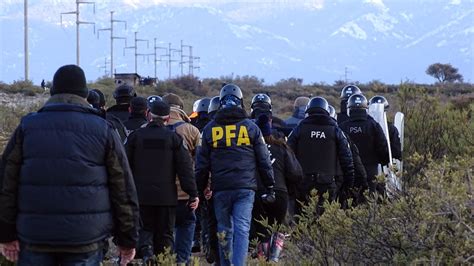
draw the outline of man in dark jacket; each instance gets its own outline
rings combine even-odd
[[[123,123],[127,130],[128,135],[135,130],[141,127],[148,122],[146,118],[147,107],[148,103],[146,99],[142,97],[134,97],[131,101],[129,109],[129,116],[128,120]]]
[[[196,209],[199,202],[191,158],[183,143],[183,139],[176,133],[166,128],[166,124],[170,117],[170,106],[162,101],[156,101],[150,104],[150,109],[148,113],[149,122],[146,127],[134,131],[127,139],[125,146],[136,185],[140,207],[140,215],[143,222],[143,230],[153,234],[153,246],[154,254],[163,253],[166,248],[173,248],[173,231],[175,222],[178,199],[176,182],[176,176],[178,176],[182,190],[189,195],[189,208]]]
[[[300,197],[301,201],[306,201],[311,190],[315,188],[319,197],[317,213],[322,214],[324,199],[323,195],[328,191],[330,201],[335,199],[336,186],[335,179],[338,173],[338,166],[342,168],[343,186],[349,189],[353,186],[354,178],[354,166],[350,148],[347,139],[337,124],[329,115],[329,110],[328,103],[323,97],[314,97],[309,101],[306,112],[309,116],[300,122],[290,135],[288,140],[288,144],[294,151],[303,169],[304,177],[299,189]]]
[[[124,84],[116,88],[113,94],[114,99],[116,100],[116,104],[108,108],[106,112],[108,116],[112,115],[118,118],[123,122],[127,121],[129,117],[129,111],[130,103],[133,98],[137,96],[136,92],[132,86]]]
[[[267,147],[264,142],[260,129],[252,122],[248,118],[242,106],[242,93],[238,85],[228,84],[221,89],[220,96],[221,106],[214,119],[203,129],[201,145],[198,149],[196,164],[196,174],[199,191],[203,192],[208,183],[209,173],[211,173],[211,188],[213,192],[214,206],[218,223],[218,230],[222,237],[219,248],[221,265],[232,265],[241,266],[245,264],[248,249],[252,207],[257,183],[255,173],[258,171],[267,190],[273,190],[274,181],[273,172]]]
[[[3,180],[3,186],[0,195],[0,241],[3,245],[2,252],[9,260],[14,261],[19,257],[19,265],[53,265],[80,264],[97,265],[101,263],[103,254],[102,249],[106,238],[113,234],[122,256],[122,262],[127,263],[133,258],[138,237],[138,205],[135,187],[125,152],[118,136],[109,123],[98,115],[86,102],[87,92],[85,74],[77,65],[67,65],[58,69],[54,76],[51,97],[37,113],[32,113],[22,118],[21,123],[15,131],[4,153],[5,166],[0,174]]]
[[[310,99],[307,97],[303,97],[303,96],[295,99],[293,107],[293,113],[291,117],[284,121],[288,127],[293,128],[295,128],[301,120],[302,121],[305,117],[305,110],[308,103]]]
[[[377,184],[375,178],[378,173],[378,164],[384,165],[389,162],[388,146],[385,136],[381,127],[375,120],[368,116],[367,111],[368,106],[366,97],[360,94],[355,94],[348,99],[347,107],[349,110],[349,120],[340,124],[340,126],[351,139],[359,149],[360,157],[365,168],[366,169],[369,189],[372,192],[378,191],[383,193],[383,184]]]

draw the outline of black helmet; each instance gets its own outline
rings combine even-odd
[[[315,97],[311,98],[306,107],[305,113],[309,113],[307,114],[313,113],[317,113],[317,112],[322,110],[323,111],[327,114],[329,114],[329,105],[326,99],[322,97]]]
[[[96,92],[99,96],[100,99],[99,103],[99,107],[104,107],[106,103],[105,96],[100,90],[96,89],[94,89],[90,90]]]
[[[89,90],[87,98],[87,102],[95,109],[100,109],[100,96],[97,92],[93,90]]]
[[[150,107],[151,103],[155,102],[156,101],[162,101],[162,97],[161,97],[157,95],[152,95],[148,97],[147,97],[146,101],[147,100],[148,107]]]
[[[350,109],[367,109],[368,107],[368,102],[365,96],[361,94],[355,94],[348,98],[347,108]]]
[[[236,106],[243,107],[243,105],[242,101],[243,95],[241,89],[236,85],[232,84],[228,84],[223,87],[222,88],[220,92],[220,105],[225,108],[228,107]]]
[[[116,88],[113,94],[113,96],[115,99],[124,98],[129,98],[136,97],[137,95],[133,87],[129,85],[125,84],[123,84]]]
[[[200,99],[196,108],[196,112],[198,113],[203,112],[208,112],[208,110],[211,100],[210,98],[202,98],[201,101]]]
[[[336,112],[335,108],[331,105],[328,105],[329,113],[329,114],[332,118],[336,119]]]
[[[210,101],[208,109],[208,113],[210,113],[214,112],[218,110],[220,106],[220,97],[218,96],[214,96],[216,97],[213,97]]]
[[[351,95],[356,94],[362,94],[362,91],[355,85],[347,85],[342,89],[340,97],[341,100],[348,100]]]
[[[271,98],[266,94],[262,93],[258,93],[260,94],[256,94],[252,99],[251,103],[251,107],[252,109],[257,108],[262,108],[271,110],[272,108]]]
[[[384,109],[387,110],[389,108],[389,104],[385,97],[377,95],[377,96],[372,97],[369,101],[369,104],[376,104],[374,103],[382,104],[384,105]]]

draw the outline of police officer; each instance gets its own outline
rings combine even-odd
[[[232,265],[240,266],[245,265],[248,250],[251,216],[255,193],[257,188],[256,171],[260,174],[263,184],[271,195],[274,183],[273,171],[268,150],[263,139],[262,134],[257,125],[247,118],[247,114],[243,108],[242,90],[234,84],[228,84],[221,89],[220,96],[221,107],[217,112],[215,118],[203,129],[201,145],[198,149],[196,167],[196,176],[199,190],[203,192],[208,183],[209,173],[211,173],[211,188],[213,192],[214,207],[218,223],[218,231],[224,237],[219,246],[220,259],[221,265]]]
[[[142,97],[136,97],[131,100],[129,111],[130,115],[128,120],[124,122],[124,126],[125,126],[129,134],[133,131],[141,127],[148,122],[146,116],[146,115],[148,104],[146,99]]]
[[[293,106],[293,112],[292,116],[288,118],[285,122],[288,127],[293,128],[297,126],[299,122],[305,118],[305,113],[306,107],[310,99],[307,97],[303,97],[303,96],[295,99]]]
[[[220,106],[220,97],[218,96],[216,96],[212,98],[209,104],[208,111],[209,120],[213,120],[216,113]]]
[[[116,100],[116,104],[107,109],[107,115],[112,115],[118,118],[123,122],[127,121],[129,117],[129,111],[130,103],[131,99],[137,96],[136,92],[132,86],[124,84],[116,88],[113,94],[114,99]]]
[[[347,139],[337,124],[329,115],[329,111],[328,102],[323,97],[314,97],[309,102],[306,109],[307,116],[293,131],[289,137],[288,144],[294,151],[303,169],[304,176],[299,188],[300,196],[301,201],[305,201],[311,190],[315,188],[319,197],[317,213],[322,215],[324,199],[323,194],[329,193],[329,201],[335,200],[336,187],[335,178],[338,173],[337,170],[340,164],[345,187],[351,188],[354,181],[354,166],[350,148]]]
[[[352,197],[352,206],[358,205],[361,201],[364,192],[368,187],[367,179],[367,175],[363,164],[361,160],[359,150],[355,144],[351,141],[350,137],[346,135],[351,151],[352,156],[354,165],[354,184],[353,189],[343,187],[344,181],[342,175],[342,171],[339,166],[338,170],[341,170],[336,179],[337,191],[337,196],[342,208],[347,208],[348,204],[347,199]],[[331,117],[335,121],[337,121],[337,117],[335,109],[333,106],[329,105],[329,113]]]
[[[349,119],[339,125],[356,145],[359,150],[361,159],[367,173],[368,184],[370,192],[375,192],[377,187],[379,192],[383,192],[383,185],[377,185],[375,178],[378,173],[378,164],[384,165],[389,162],[388,147],[385,136],[381,127],[376,121],[369,117],[367,113],[368,103],[366,97],[360,94],[354,94],[348,99],[347,106],[349,113]]]
[[[272,114],[272,104],[270,96],[268,94],[260,93],[255,95],[252,99],[251,106],[251,117],[255,122],[259,117],[261,115],[266,115],[271,118],[273,135],[275,137],[284,139],[291,131],[291,128],[288,128],[283,120],[277,117]]]
[[[201,131],[202,131],[205,126],[209,123],[210,119],[208,113],[209,106],[211,101],[211,98],[204,98],[200,99],[196,107],[195,114],[196,112],[196,117],[195,117],[191,119],[191,123]]]
[[[401,146],[401,142],[398,130],[394,125],[393,123],[389,122],[388,123],[388,127],[390,143],[391,153],[392,151],[392,157],[396,159],[401,160],[402,158]],[[384,105],[384,109],[386,113],[387,112],[389,107],[389,104],[385,97],[377,95],[373,97],[369,100],[369,104],[380,103]]]
[[[337,122],[340,124],[348,120],[347,107],[347,102],[350,96],[354,94],[362,94],[361,90],[355,85],[347,85],[342,89],[340,97],[341,102],[340,103],[340,113],[337,114]]]

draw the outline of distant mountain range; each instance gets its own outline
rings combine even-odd
[[[449,63],[458,68],[468,82],[474,82],[474,1],[453,0],[449,1],[396,0],[334,1],[311,0],[293,1],[202,1],[186,4],[193,1],[171,1],[166,5],[151,1],[124,0],[120,1],[97,1],[95,16],[91,6],[81,5],[81,19],[85,21],[96,21],[96,29],[109,27],[110,10],[115,10],[115,19],[127,20],[127,30],[120,24],[115,24],[116,36],[126,36],[128,45],[133,46],[133,32],[138,30],[138,38],[150,40],[148,49],[145,41],[138,43],[138,53],[145,54],[153,52],[153,39],[157,38],[160,46],[167,46],[170,41],[173,49],[179,49],[180,40],[193,47],[193,55],[200,57],[200,69],[194,69],[195,74],[201,77],[218,77],[222,75],[255,75],[270,83],[289,77],[300,77],[306,83],[323,81],[329,83],[341,79],[365,82],[375,80],[392,83],[408,80],[423,83],[431,83],[435,80],[424,73],[428,65],[436,62]],[[30,76],[37,84],[43,79],[50,80],[56,69],[61,65],[75,62],[75,28],[73,15],[63,16],[63,26],[59,26],[60,12],[74,11],[75,7],[74,1],[44,0],[31,3],[30,11]],[[0,4],[0,81],[9,82],[23,78],[23,0],[3,0]],[[103,63],[110,54],[109,32],[100,32],[100,40],[94,34],[92,25],[83,25],[81,29],[81,66],[85,69],[87,77],[92,80],[104,74]],[[127,49],[123,57],[124,42],[116,39],[114,59],[116,72],[134,72],[134,62],[133,49]],[[153,58],[139,57],[138,73],[143,76],[154,76]],[[168,78],[168,68],[164,62],[159,62],[158,78]],[[179,63],[172,62],[172,77],[181,73]],[[173,60],[180,60],[179,53],[173,52]],[[188,73],[188,64],[184,63],[184,73]],[[185,56],[190,52],[185,46]],[[165,54],[165,50],[157,50],[161,54]]]

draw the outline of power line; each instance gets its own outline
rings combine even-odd
[[[125,48],[127,45],[127,41],[126,37],[124,37],[114,36],[114,22],[117,23],[124,23],[125,25],[125,31],[127,28],[127,22],[123,20],[117,20],[113,18],[114,11],[110,11],[110,27],[108,28],[99,29],[98,32],[98,37],[99,39],[100,31],[110,31],[110,76],[113,77],[113,72],[114,74],[113,67],[114,67],[113,54],[114,48],[113,43],[114,39],[120,39],[125,40]]]
[[[157,62],[160,62],[165,61],[161,59],[162,54],[161,56],[160,54],[160,59],[157,59],[157,50],[165,50],[165,55],[166,55],[168,48],[164,47],[157,46],[157,38],[154,38],[154,54],[153,52],[154,58],[154,76],[156,80],[157,78]]]
[[[94,35],[95,33],[95,22],[80,21],[80,10],[79,8],[80,4],[92,4],[94,13],[95,15],[95,2],[90,2],[86,1],[76,0],[76,10],[74,11],[68,12],[64,12],[60,13],[60,22],[62,26],[62,15],[71,14],[75,14],[76,16],[76,63],[79,67],[80,63],[80,33],[79,28],[80,24],[93,24],[94,26]]]

